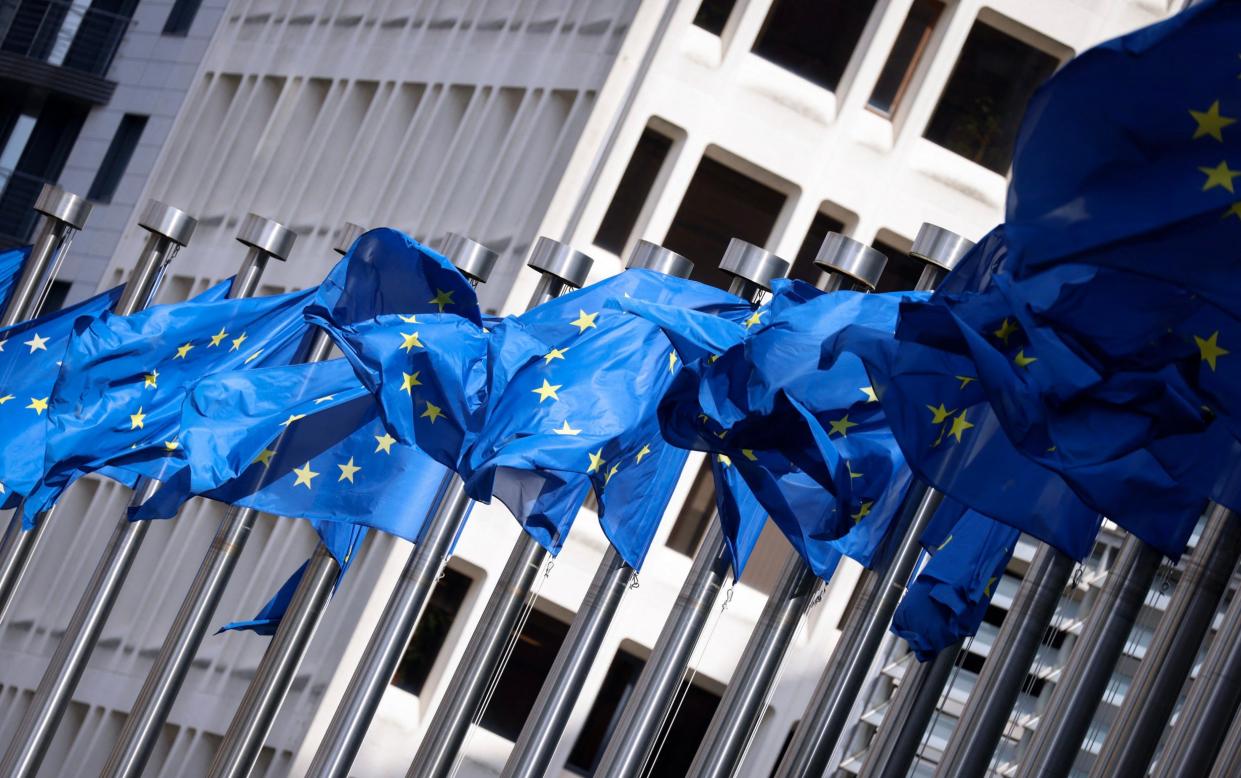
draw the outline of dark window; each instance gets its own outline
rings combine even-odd
[[[631,234],[657,176],[671,148],[673,140],[649,127],[643,131],[600,226],[594,241],[596,245],[618,254],[622,251]]]
[[[485,710],[481,720],[482,727],[515,742],[533,706],[544,680],[547,676],[567,632],[567,625],[537,610],[532,610],[516,643],[508,663],[492,695],[492,703]]]
[[[694,555],[712,517],[715,509],[714,479],[709,459],[705,459],[697,474],[687,498],[670,532],[666,546],[689,557]]]
[[[134,114],[126,114],[122,118],[97,172],[88,194],[89,199],[102,203],[110,202],[116,191],[144,130],[148,117]]]
[[[71,282],[60,280],[54,280],[51,284],[44,300],[43,304],[39,310],[39,315],[51,313],[61,310],[63,307],[69,291],[72,285]]]
[[[796,733],[797,727],[800,722],[799,720],[792,725],[783,742],[780,750],[774,763],[770,774],[770,778],[775,778],[779,768],[780,764],[783,760],[789,748]]]
[[[736,4],[736,0],[703,0],[699,7],[694,19],[693,24],[718,36],[721,35],[731,13]]]
[[[925,132],[925,138],[1002,175],[1008,170],[1018,129],[1028,101],[1035,89],[1052,74],[1059,63],[1055,57],[1020,41],[983,22],[975,22]]]
[[[55,183],[60,174],[89,110],[88,106],[53,96],[41,97],[26,104],[20,91],[15,92],[0,85],[0,133],[7,138],[15,121],[12,117],[19,113],[38,118],[22,146],[13,169],[4,173],[5,181],[0,182],[0,246],[10,246],[27,242],[37,220],[37,214],[31,209],[44,183]]]
[[[623,650],[618,652],[609,669],[602,686],[568,759],[567,767],[575,773],[589,775],[594,772],[644,666],[644,661]],[[665,723],[656,741],[663,744],[655,763],[645,775],[651,778],[682,778],[687,774],[698,746],[702,740],[720,699],[717,695],[695,685],[688,685],[683,680],[681,689],[684,699],[673,721]]]
[[[906,91],[914,71],[929,43],[934,27],[945,7],[941,0],[915,0],[903,24],[868,102],[869,107],[882,115],[890,116]]]
[[[964,670],[971,673],[976,674],[980,673],[985,662],[984,658],[979,654],[971,652],[966,652],[963,657],[958,658],[957,664]]]
[[[887,262],[876,291],[881,292],[902,291],[914,289],[924,267],[924,263],[912,257],[907,253],[884,241],[877,239],[871,246],[887,256]]]
[[[187,35],[201,4],[201,0],[175,0],[162,30],[163,34],[183,37]]]
[[[824,240],[829,232],[844,232],[844,223],[824,213],[820,212],[815,217],[799,250],[789,276],[813,284],[817,282],[822,273],[818,266],[814,264],[814,260]]]
[[[754,53],[829,90],[836,90],[875,4],[874,0],[775,0],[753,47]]]
[[[444,645],[445,641],[471,585],[473,579],[448,567],[444,572],[443,578],[436,584],[418,625],[402,657],[391,682],[395,686],[416,695],[421,694],[432,667]]]
[[[785,201],[785,195],[705,156],[697,169],[662,245],[685,256],[695,264],[692,279],[726,289],[732,278],[718,270],[718,264],[730,240],[735,237],[760,246],[766,243]]]

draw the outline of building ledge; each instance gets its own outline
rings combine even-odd
[[[0,79],[43,88],[51,92],[94,105],[104,105],[109,102],[117,86],[116,82],[82,71],[50,64],[44,61],[23,55],[0,50]]]

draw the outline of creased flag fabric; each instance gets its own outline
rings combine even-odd
[[[14,286],[21,272],[24,263],[30,254],[32,246],[24,246],[0,252],[0,311],[4,310],[10,302],[10,296]]]

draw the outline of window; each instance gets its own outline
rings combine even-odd
[[[109,203],[116,191],[138,143],[149,117],[127,113],[122,118],[115,134],[104,156],[88,194],[88,199],[101,203]]]
[[[884,116],[890,116],[900,102],[912,78],[913,73],[928,45],[934,28],[944,9],[944,3],[939,0],[915,0],[901,28],[868,102],[868,108]]]
[[[735,237],[760,246],[766,243],[786,200],[785,195],[708,157],[704,157],[696,170],[664,241],[664,246],[685,256],[695,264],[692,279],[726,289],[732,278],[717,268],[730,240]]]
[[[471,577],[446,567],[443,577],[435,586],[415,631],[402,657],[391,682],[395,686],[416,695],[421,693],[432,668],[443,646],[472,583]]]
[[[645,663],[629,652],[621,649],[614,659],[565,766],[577,774],[590,775],[595,771]],[[681,690],[685,696],[675,718],[665,724],[656,741],[663,743],[656,762],[646,774],[651,778],[682,778],[687,774],[698,746],[705,735],[711,719],[720,700],[719,696],[696,685],[687,686],[683,680]]]
[[[49,287],[43,303],[39,310],[39,315],[47,314],[59,311],[63,308],[72,284],[71,282],[62,280],[54,280]]]
[[[789,277],[802,280],[812,284],[817,284],[822,272],[818,266],[814,264],[814,260],[824,240],[829,232],[843,232],[845,227],[843,222],[824,213],[820,212],[815,216],[795,259]]]
[[[699,7],[694,19],[693,24],[718,36],[721,35],[731,13],[736,4],[736,0],[703,0]]]
[[[836,90],[875,4],[874,0],[775,0],[753,47],[754,53],[830,91]]]
[[[790,728],[782,744],[770,774],[770,778],[775,778],[781,763],[786,755],[796,733],[797,727],[801,720],[794,722]]]
[[[516,741],[558,652],[567,632],[567,625],[537,609],[531,611],[512,652],[510,659],[492,695],[491,701],[480,720],[483,727],[509,740]]]
[[[666,545],[677,552],[690,556],[695,554],[715,510],[714,478],[709,458],[705,458],[695,478],[686,501],[675,521]]]
[[[997,173],[1005,174],[1010,166],[1013,148],[1026,105],[1033,92],[1058,66],[1057,58],[980,21],[974,24],[926,130],[925,138]]]
[[[166,35],[183,37],[187,35],[201,4],[201,0],[176,0],[166,20],[162,33]]]
[[[872,247],[884,254],[888,259],[876,290],[880,292],[902,291],[914,289],[924,267],[924,263],[910,256],[908,252],[897,248],[882,238],[878,238],[872,243]]]
[[[648,127],[643,132],[624,172],[594,240],[595,244],[616,254],[622,252],[635,226],[649,194],[672,146],[672,139]]]

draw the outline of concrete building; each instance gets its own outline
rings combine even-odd
[[[500,269],[480,293],[487,308],[511,313],[527,301],[536,279],[521,261],[538,234],[562,239],[596,258],[592,280],[614,273],[639,238],[662,243],[696,261],[696,276],[707,283],[729,237],[739,236],[794,260],[794,275],[814,280],[813,255],[826,231],[839,230],[890,255],[884,289],[909,288],[919,269],[905,252],[924,220],[975,239],[1000,220],[1012,145],[1025,102],[1038,84],[1075,51],[1171,14],[1180,0],[682,0],[491,0],[480,2],[393,0],[235,0],[223,9],[204,3],[192,30],[221,18],[196,70],[164,144],[121,178],[129,209],[115,221],[96,214],[73,250],[73,297],[124,279],[143,237],[128,211],[153,196],[199,217],[199,229],[170,271],[161,299],[182,299],[231,273],[243,252],[232,236],[250,210],[286,223],[300,234],[289,262],[267,270],[265,293],[315,284],[336,259],[329,249],[343,222],[400,227],[435,246],[449,230],[466,234],[502,252]],[[44,767],[44,775],[88,774],[100,767],[225,507],[196,500],[177,521],[154,526]],[[356,776],[402,776],[518,530],[503,507],[477,506],[354,767]],[[555,762],[568,774],[588,776],[602,753],[604,737],[660,630],[710,513],[712,485],[693,456],[635,589],[628,594],[573,713]],[[127,495],[117,485],[90,479],[68,494],[0,638],[0,742],[12,732]],[[372,536],[330,608],[267,745],[256,776],[283,776],[304,771],[410,548],[404,541]],[[542,582],[506,673],[468,742],[459,776],[494,775],[502,765],[606,544],[592,517],[585,515]],[[745,580],[731,588],[695,656],[693,680],[652,775],[682,774],[790,547],[769,527]],[[205,641],[147,774],[201,776],[262,653],[266,638],[230,633]],[[770,773],[839,634],[859,568],[848,563],[835,575],[803,626],[742,771],[748,776]],[[216,621],[249,615],[307,555],[315,539],[303,522],[264,518],[250,540]],[[996,767],[1003,773],[1077,627],[1078,609],[1117,546],[1112,532],[1066,600],[1058,639],[1045,652]],[[923,752],[931,766],[1032,552],[1025,544],[998,589],[993,612],[968,651]],[[889,657],[839,769],[854,772],[906,658]],[[85,149],[69,157],[61,183],[82,188],[92,159]]]

